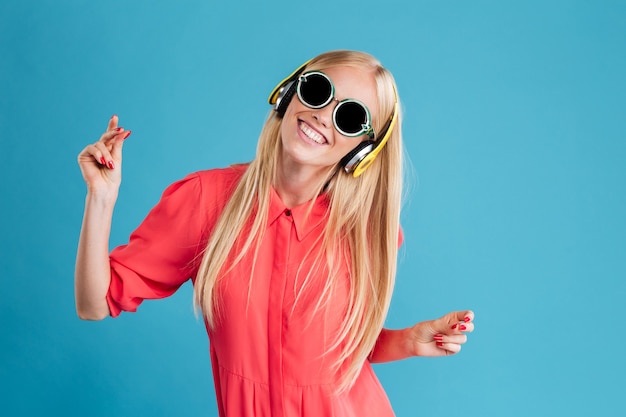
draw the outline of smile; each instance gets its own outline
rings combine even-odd
[[[316,143],[322,145],[327,144],[327,141],[324,136],[309,126],[309,125],[302,121],[299,121],[299,126],[300,130],[307,138]]]

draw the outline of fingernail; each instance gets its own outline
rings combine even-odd
[[[115,131],[119,131],[118,132],[122,130],[124,128],[121,127],[119,127],[115,129]]]
[[[132,132],[133,131],[128,130],[130,131],[127,131],[127,132],[123,138],[123,140],[127,139],[129,137]]]
[[[102,165],[106,165],[106,161],[104,157],[102,157],[100,158],[100,162]]]
[[[108,163],[108,167],[111,169],[114,169],[114,165],[113,161],[109,161]]]
[[[442,342],[436,342],[436,344],[438,347],[442,347],[444,343]]]
[[[112,120],[114,118],[118,115],[115,114],[114,113],[111,117]]]
[[[452,330],[453,328],[453,330],[457,328],[458,324],[454,324],[451,328]]]
[[[471,318],[468,316],[467,315],[464,319],[463,318],[464,322],[466,322],[466,323],[471,321]]]
[[[437,335],[433,336],[433,339],[436,341],[441,341],[443,340],[443,336],[441,335]]]
[[[468,328],[464,325],[460,325],[459,330],[463,331],[467,329]]]

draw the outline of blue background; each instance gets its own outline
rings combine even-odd
[[[0,175],[1,215],[0,374],[3,416],[133,416],[216,416],[207,340],[202,322],[194,318],[189,284],[168,300],[144,303],[139,313],[95,323],[79,321],[74,312],[73,267],[85,192],[75,155],[88,143],[96,140],[114,112],[132,133],[124,149],[124,179],[114,218],[111,246],[123,244],[168,184],[192,171],[250,160],[267,110],[266,96],[276,83],[307,58],[329,49],[360,49],[376,55],[396,76],[405,113],[404,138],[413,169],[403,217],[406,239],[388,326],[402,327],[458,309],[475,309],[477,329],[461,353],[453,358],[417,359],[375,366],[398,416],[581,416],[622,414],[626,366],[624,322],[626,287],[626,134],[626,3],[621,1],[337,1],[106,1],[0,2]]]

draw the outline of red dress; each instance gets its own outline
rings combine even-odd
[[[329,303],[315,309],[323,283],[323,272],[301,289],[312,260],[305,255],[319,247],[326,220],[328,201],[323,195],[317,199],[311,213],[306,217],[309,203],[290,209],[284,206],[276,192],[272,191],[268,222],[258,258],[251,279],[252,254],[219,282],[217,290],[221,300],[219,318],[214,329],[208,329],[213,374],[220,417],[254,416],[259,417],[329,417],[366,416],[385,417],[394,415],[388,399],[368,361],[364,362],[358,380],[349,391],[341,395],[333,394],[338,375],[331,373],[330,367],[340,350],[327,351],[346,307],[348,279],[347,267],[343,267],[344,285],[334,290]],[[198,269],[199,257],[216,222],[245,168],[233,167],[192,174],[167,188],[161,199],[130,238],[129,244],[117,248],[110,253],[111,282],[107,298],[112,316],[116,317],[123,311],[134,311],[143,300],[161,298],[171,295],[188,279],[194,279]]]

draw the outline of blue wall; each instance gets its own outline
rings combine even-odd
[[[314,2],[108,1],[41,1],[0,3],[0,174],[1,215],[0,372],[3,415],[180,416],[216,415],[206,333],[193,314],[189,284],[169,300],[145,303],[138,313],[96,323],[81,322],[73,312],[73,266],[85,192],[75,155],[88,143],[97,139],[113,112],[132,133],[125,146],[124,180],[114,219],[111,245],[122,244],[169,183],[192,171],[250,160],[267,110],[266,96],[276,83],[302,61],[328,49],[350,48],[373,52],[396,76],[406,116],[404,134],[414,173],[403,216],[406,240],[388,326],[401,327],[460,308],[475,309],[477,330],[458,357],[438,359],[414,359],[375,367],[399,416],[446,415],[481,416],[583,416],[621,413],[626,364],[622,326],[626,291],[626,133],[626,3],[619,1],[352,1],[322,0]]]

